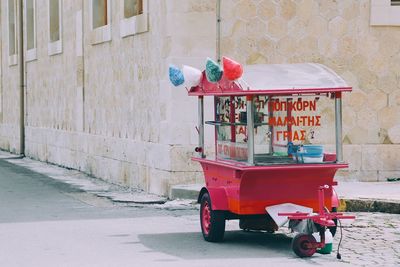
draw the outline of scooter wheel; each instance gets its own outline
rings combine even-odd
[[[313,245],[317,243],[315,238],[311,235],[302,233],[295,236],[292,242],[292,248],[295,254],[300,257],[302,258],[306,257],[310,257],[316,252],[316,248]]]

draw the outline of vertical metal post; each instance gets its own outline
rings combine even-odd
[[[342,162],[343,160],[343,154],[342,133],[342,96],[341,92],[335,94],[335,115],[336,143],[336,161],[338,162]]]
[[[268,99],[268,131],[270,132],[269,152],[271,154],[273,154],[273,137],[274,139],[273,130],[273,124],[272,126],[269,122],[271,121],[270,118],[272,118],[274,116],[273,111],[273,100],[271,95]]]
[[[216,54],[217,62],[220,63],[221,61],[221,0],[217,0],[216,3],[216,43]]]
[[[254,165],[254,114],[253,95],[252,97],[251,95],[246,97],[247,103],[246,107],[247,115],[247,135],[248,155],[248,164],[250,165]]]
[[[203,96],[199,96],[198,99],[198,124],[199,138],[198,151],[199,155],[201,158],[205,158],[204,149],[204,98]]]
[[[24,44],[24,25],[23,14],[24,14],[23,10],[24,6],[23,7],[24,0],[18,1],[19,7],[18,13],[19,21],[19,47],[18,51],[19,59],[20,89],[19,91],[20,103],[20,141],[20,155],[25,156],[25,71]]]

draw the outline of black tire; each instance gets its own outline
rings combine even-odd
[[[292,249],[296,255],[302,258],[306,257],[310,257],[316,252],[316,248],[312,248],[308,247],[308,246],[316,243],[316,239],[311,235],[303,233],[296,235],[292,241]]]
[[[225,225],[225,211],[216,211],[212,210],[211,199],[208,193],[206,193],[201,197],[200,216],[200,220],[202,232],[204,239],[209,242],[220,242],[224,239]]]
[[[338,225],[337,219],[333,219],[333,220],[335,224],[335,226],[329,227],[328,228],[330,231],[332,235],[332,237],[334,237],[336,233],[337,229],[337,223]],[[337,212],[337,208],[335,207],[333,207],[332,210],[332,212]]]

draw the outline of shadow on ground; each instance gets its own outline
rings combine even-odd
[[[140,242],[152,251],[160,252],[185,259],[245,258],[253,258],[280,257],[285,256],[290,258],[295,256],[291,250],[291,238],[283,234],[272,234],[255,232],[233,231],[227,231],[225,235],[224,241],[220,243],[212,243],[204,241],[201,233],[194,232],[186,233],[148,234],[139,235]]]

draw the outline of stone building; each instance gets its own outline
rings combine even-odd
[[[100,0],[1,0],[1,26],[0,149],[22,154],[32,158],[83,171],[91,175],[166,196],[172,184],[203,181],[198,166],[190,161],[197,138],[195,123],[197,119],[196,100],[188,97],[186,91],[170,87],[166,70],[170,63],[191,65],[203,69],[206,57],[217,57],[218,51],[245,64],[313,62],[323,63],[341,75],[355,90],[344,98],[344,126],[345,158],[350,164],[350,169],[340,174],[345,179],[375,181],[400,176],[400,63],[400,8],[398,0],[203,0],[126,0],[122,1]],[[23,16],[19,15],[20,3],[24,3]],[[211,143],[213,136],[209,131],[207,140]],[[221,16],[221,24],[217,23],[217,16]]]

